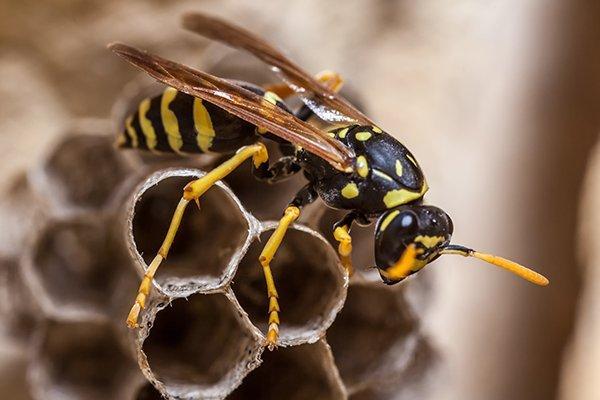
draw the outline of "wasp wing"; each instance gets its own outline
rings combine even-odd
[[[137,49],[120,43],[116,43],[108,46],[115,53],[161,82],[189,95],[200,98],[214,104],[219,107],[294,144],[299,146],[325,160],[337,169],[346,172],[352,171],[354,154],[351,150],[319,129],[300,120],[284,110],[252,92],[225,80],[209,74]]]
[[[327,87],[319,83],[309,74],[279,51],[264,40],[251,32],[220,19],[197,12],[184,13],[183,26],[187,29],[210,39],[219,41],[232,47],[246,50],[264,62],[272,66],[274,70],[280,74],[288,86],[300,95],[305,104],[322,119],[332,122],[353,122],[365,125],[375,125],[372,121],[346,100]]]

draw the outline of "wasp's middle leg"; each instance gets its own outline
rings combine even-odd
[[[167,256],[176,234],[178,230],[186,208],[190,201],[194,201],[199,205],[199,198],[218,181],[224,178],[246,160],[252,157],[255,170],[260,168],[262,164],[268,164],[268,154],[265,146],[261,143],[258,143],[240,148],[235,155],[202,177],[191,182],[186,185],[183,191],[183,195],[177,206],[171,221],[165,238],[157,254],[152,261],[145,274],[139,287],[137,296],[127,318],[127,325],[132,328],[137,327],[140,311],[145,308],[146,300],[150,292],[152,281],[161,263]]]
[[[279,334],[279,315],[280,309],[278,301],[278,295],[272,274],[270,264],[282,242],[287,230],[291,224],[297,220],[303,207],[313,202],[317,198],[317,194],[311,184],[308,184],[300,190],[285,210],[284,214],[275,230],[271,235],[264,247],[259,257],[259,261],[262,267],[266,282],[267,290],[267,294],[269,301],[269,307],[268,311],[269,315],[267,337],[267,345],[271,350],[276,346]]]

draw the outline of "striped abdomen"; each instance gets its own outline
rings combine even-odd
[[[145,99],[140,103],[137,111],[126,119],[125,128],[118,138],[118,147],[129,148],[135,148],[157,152],[196,153],[216,152],[221,153],[233,152],[242,146],[253,143],[257,141],[256,127],[212,104],[193,97],[169,87],[159,96]]]

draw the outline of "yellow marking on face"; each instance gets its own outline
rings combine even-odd
[[[417,162],[411,154],[407,153],[406,155],[409,160],[416,166],[418,166],[418,163]]]
[[[357,171],[360,177],[366,178],[368,174],[369,170],[368,163],[365,157],[363,156],[359,156],[356,163],[357,167]]]
[[[179,127],[177,118],[174,112],[169,109],[169,105],[175,98],[177,94],[177,90],[170,87],[165,90],[161,98],[161,117],[164,128],[167,135],[167,138],[170,148],[179,153],[182,146],[183,146],[183,142]]]
[[[402,176],[403,172],[403,167],[401,162],[399,161],[401,160],[396,160],[395,166],[396,172],[396,174],[400,177]]]
[[[156,134],[151,121],[147,117],[146,115],[151,105],[151,100],[147,98],[140,103],[139,108],[139,115],[140,125],[144,135],[146,139],[146,144],[150,150],[154,150],[157,144]]]
[[[213,139],[215,137],[215,133],[209,113],[203,104],[201,99],[195,97],[193,107],[193,116],[195,129],[197,133],[197,143],[202,152],[209,152],[212,145]]]
[[[380,177],[389,181],[394,181],[394,179],[390,177],[390,176],[383,172],[377,169],[373,169],[372,171],[374,175],[376,175]]]
[[[396,210],[392,212],[387,216],[385,218],[382,222],[380,229],[380,231],[384,231],[387,227],[392,221],[400,212],[399,210]]]
[[[277,105],[277,102],[283,102],[283,101],[278,95],[273,92],[269,91],[266,91],[263,96],[264,99],[270,103],[274,105]]]
[[[341,191],[342,196],[347,199],[351,199],[357,197],[359,194],[359,190],[356,184],[354,183],[348,183]]]
[[[357,133],[356,132],[355,138],[360,141],[366,141],[372,137],[372,135],[370,132],[366,131],[362,131]]]
[[[135,130],[132,125],[133,117],[134,116],[129,116],[126,120],[126,129],[127,133],[131,139],[132,147],[137,148],[139,143],[138,144],[138,139],[137,134]]]
[[[334,132],[327,132],[327,135],[331,137],[331,138],[335,138],[336,136]]]
[[[391,190],[384,196],[383,201],[387,208],[393,208],[400,205],[405,204],[411,201],[421,198],[428,189],[427,183],[424,183],[421,191],[417,192],[410,191],[405,189]]]
[[[379,127],[375,126],[372,126],[372,130],[377,133],[382,133],[382,131]]]
[[[340,137],[338,138],[345,138],[349,130],[349,128],[345,128],[341,130],[340,130],[337,135]]]
[[[432,248],[436,246],[438,244],[444,241],[444,237],[442,236],[430,236],[420,235],[416,237],[415,236],[414,242],[417,242],[422,244],[427,248]]]

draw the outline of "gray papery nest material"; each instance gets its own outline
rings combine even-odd
[[[423,384],[436,359],[434,350],[419,329],[419,323],[402,287],[387,287],[364,270],[348,281],[331,244],[330,225],[334,213],[317,203],[306,210],[302,224],[292,225],[272,265],[280,296],[281,312],[280,346],[275,352],[264,351],[267,316],[267,297],[258,255],[276,221],[261,221],[255,217],[276,219],[291,196],[295,185],[271,186],[255,182],[244,167],[228,178],[228,185],[220,182],[201,198],[201,211],[190,205],[168,259],[160,269],[138,331],[129,331],[123,323],[145,268],[160,245],[183,186],[217,161],[213,160],[144,158],[114,150],[109,123],[85,119],[74,126],[30,173],[17,177],[0,203],[5,239],[0,250],[3,329],[29,356],[29,391],[35,399],[157,399],[161,396],[172,399],[230,398],[235,399],[277,398],[296,399],[403,399],[423,393]],[[372,236],[358,230],[354,241],[358,267],[369,261]]]

